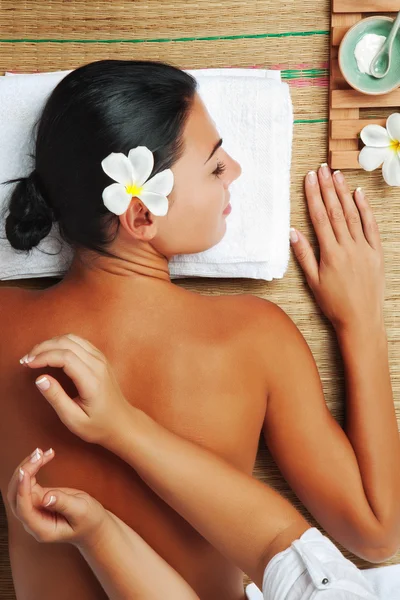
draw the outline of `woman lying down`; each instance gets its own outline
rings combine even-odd
[[[369,562],[382,562],[395,554],[400,544],[400,445],[389,372],[387,340],[383,316],[384,285],[383,252],[374,216],[362,191],[352,194],[341,173],[332,174],[326,166],[306,176],[305,193],[320,249],[319,263],[302,233],[294,232],[293,248],[318,303],[335,330],[345,366],[346,384],[346,422],[343,430],[328,410],[316,364],[306,342],[290,318],[275,304],[250,295],[212,296],[197,294],[171,283],[168,264],[172,256],[204,251],[222,240],[229,220],[230,185],[240,176],[240,164],[224,150],[221,138],[196,89],[196,82],[187,73],[163,63],[109,60],[84,65],[64,77],[47,100],[37,130],[34,171],[12,191],[6,225],[7,238],[14,249],[30,251],[56,226],[74,250],[74,261],[63,280],[45,290],[0,288],[0,385],[2,403],[0,425],[0,490],[5,500],[14,466],[35,446],[56,449],[57,458],[39,452],[22,464],[23,478],[13,477],[6,504],[10,558],[18,600],[103,600],[107,598],[200,598],[204,600],[244,600],[243,569],[264,589],[269,600],[313,597],[353,598],[369,589],[359,573],[278,494],[251,478],[261,431],[280,471],[297,496],[333,540]],[[45,368],[50,387],[44,392],[56,411],[37,394],[34,368]],[[88,340],[108,358],[80,339],[62,336],[71,331]],[[43,540],[72,543],[39,544],[28,532]],[[18,360],[30,347],[29,362]]]
[[[306,521],[287,500],[271,489],[204,449],[168,431],[125,399],[104,354],[86,340],[70,333],[59,340],[49,340],[37,345],[22,363],[30,368],[61,367],[75,384],[79,395],[72,400],[56,380],[48,375],[39,377],[35,383],[66,426],[86,442],[102,445],[131,465],[149,486],[208,540],[262,587],[265,600],[349,600],[377,598],[368,582],[354,564],[344,557],[334,544]],[[9,485],[8,500],[15,515],[39,542],[68,542],[79,550],[99,580],[110,600],[147,599],[195,600],[199,598],[187,582],[132,529],[86,492],[69,488],[44,489],[35,477],[56,456],[53,448],[43,451],[38,448],[16,470]]]

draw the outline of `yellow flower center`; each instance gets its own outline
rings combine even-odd
[[[396,152],[400,152],[400,141],[398,140],[392,140],[390,146],[391,149]]]
[[[140,187],[135,184],[130,185],[126,186],[126,190],[128,194],[132,196],[132,197],[137,196],[142,192],[143,188],[144,187]]]

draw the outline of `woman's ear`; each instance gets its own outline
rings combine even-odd
[[[155,236],[157,232],[156,218],[149,211],[138,198],[133,197],[127,211],[120,216],[120,223],[129,234],[135,238],[142,241],[151,241]]]

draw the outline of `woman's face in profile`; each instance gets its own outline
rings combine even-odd
[[[167,216],[158,221],[157,234],[153,241],[153,245],[166,256],[201,252],[217,244],[224,236],[226,229],[226,220],[230,211],[228,204],[230,198],[229,185],[241,175],[241,167],[221,146],[220,137],[213,121],[199,95],[196,94],[183,134],[184,152],[181,158],[172,168],[174,175],[174,188],[169,196],[170,206]]]

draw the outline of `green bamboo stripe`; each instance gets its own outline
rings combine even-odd
[[[132,39],[98,39],[94,40],[86,39],[56,39],[52,38],[44,39],[15,38],[11,39],[0,39],[0,43],[61,43],[59,44],[72,43],[90,44],[99,43],[105,44],[122,43],[154,43],[177,42],[200,41],[232,40],[245,39],[258,39],[273,38],[296,37],[306,37],[318,35],[328,35],[329,31],[322,30],[318,31],[307,31],[274,33],[216,36],[183,37],[177,38]]]
[[[323,123],[328,123],[328,119],[327,118],[323,118],[321,119],[300,119],[294,120],[294,124],[304,124]]]
[[[288,79],[309,78],[314,78],[329,77],[329,70],[321,68],[319,69],[289,69],[281,71],[281,75],[283,79]]]

